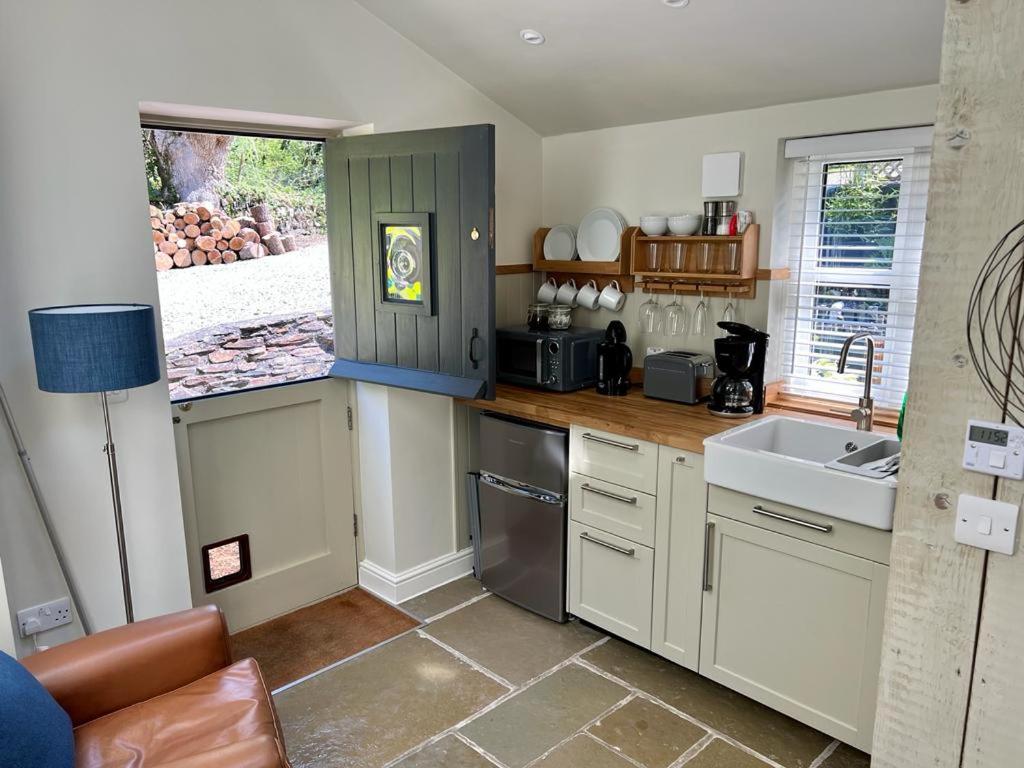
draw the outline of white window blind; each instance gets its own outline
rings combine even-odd
[[[787,204],[790,276],[787,297],[783,357],[783,388],[793,394],[853,401],[862,393],[865,375],[872,375],[872,394],[878,406],[898,408],[907,387],[925,222],[931,145],[922,143],[931,132],[920,132],[921,145],[871,149],[867,151],[808,155],[792,159],[791,198]],[[845,374],[838,373],[838,359],[844,339],[860,331],[870,332],[876,340],[876,358],[869,364],[864,341],[856,342],[850,353]]]

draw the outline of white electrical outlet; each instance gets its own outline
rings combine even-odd
[[[17,616],[21,636],[25,637],[71,623],[73,619],[70,600],[67,596],[59,599],[18,611]]]

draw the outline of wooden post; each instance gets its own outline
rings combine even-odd
[[[994,565],[997,557],[953,542],[955,506],[960,492],[990,498],[995,492],[994,478],[961,470],[963,437],[968,417],[1001,421],[1001,411],[984,393],[966,351],[966,310],[973,281],[994,243],[1024,215],[1024,159],[1019,142],[1024,119],[1024,5],[1018,0],[948,0],[926,232],[910,379],[910,391],[895,526],[872,766],[879,768],[943,768],[1022,765],[1020,714],[1024,708],[1024,565],[1021,555]],[[987,559],[990,563],[984,605],[981,594]],[[983,630],[978,644],[979,615]]]
[[[962,120],[971,133],[970,144],[979,181],[987,179],[977,192],[977,207],[981,209],[990,195],[997,199],[990,215],[999,218],[1004,231],[1024,217],[1024,159],[1020,145],[1021,127],[1024,123],[1024,5],[1018,0],[987,0],[955,8],[961,30],[954,56],[968,59],[962,79],[964,89],[976,92],[979,106],[975,115],[966,110]],[[963,758],[963,768],[999,768],[1024,764],[1024,552],[1019,551],[1012,557],[988,553]],[[999,479],[996,498],[1019,505],[1024,504],[1024,482]]]

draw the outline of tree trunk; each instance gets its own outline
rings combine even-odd
[[[158,158],[162,174],[166,170],[179,200],[190,202],[212,202],[215,206],[220,204],[217,186],[223,181],[227,154],[234,137],[223,135],[162,130],[151,130],[152,145]]]

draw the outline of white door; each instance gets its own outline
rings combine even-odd
[[[207,399],[172,407],[194,605],[214,603],[225,612],[232,633],[349,588],[357,583],[351,449],[347,418],[348,388],[344,382],[327,379]],[[208,554],[203,550],[217,544]]]

